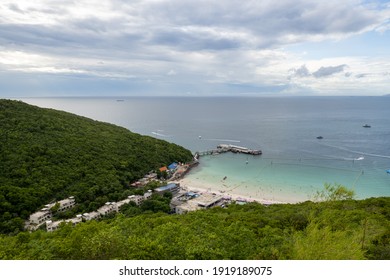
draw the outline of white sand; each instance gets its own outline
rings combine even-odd
[[[250,202],[254,202],[255,201],[262,204],[288,203],[286,202],[279,201],[261,198],[262,197],[247,196],[243,196],[234,192],[234,188],[226,190],[222,180],[220,184],[211,184],[203,182],[199,180],[189,179],[187,176],[175,182],[180,183],[181,188],[185,189],[188,191],[196,191],[200,193],[204,192],[207,193],[216,193],[216,194],[231,198],[231,199],[236,201],[239,200]]]

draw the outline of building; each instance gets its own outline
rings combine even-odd
[[[49,232],[51,232],[58,229],[60,224],[64,222],[64,220],[54,221],[54,222],[50,220],[46,221],[46,230]]]
[[[34,213],[30,215],[29,220],[29,222],[30,224],[39,225],[50,219],[52,216],[52,214],[48,208],[43,208],[42,210]]]
[[[136,205],[140,205],[144,200],[144,196],[138,195],[132,195],[130,196],[129,197],[130,202],[129,200],[130,203],[132,201],[135,202]]]
[[[131,184],[130,185],[130,186],[135,187],[143,187],[149,183],[153,181],[157,180],[157,173],[150,172],[150,173],[146,175],[142,178],[135,182]]]
[[[75,205],[75,200],[73,196],[69,197],[69,198],[59,201],[60,207],[58,211],[65,211],[74,207]]]
[[[74,226],[82,222],[82,215],[78,215],[74,218],[73,218],[65,220],[52,221],[50,220],[46,221],[46,230],[49,232],[53,232],[51,231],[57,230],[62,223],[70,223]]]
[[[107,215],[114,212],[118,212],[118,208],[116,203],[114,202],[106,202],[104,206],[100,207],[97,211],[98,212],[103,216]]]
[[[178,214],[182,214],[193,211],[210,208],[216,206],[224,204],[224,198],[219,195],[207,193],[200,194],[191,192],[189,192],[175,198],[171,202],[171,208],[174,212]]]
[[[82,222],[82,215],[79,214],[78,216],[77,214],[75,218],[73,218],[65,220],[65,223],[70,223],[74,226]]]
[[[75,205],[75,200],[73,196],[70,197],[63,200],[61,200],[57,202],[45,205],[45,207],[50,209],[55,206],[56,206],[58,202],[59,207],[57,211],[61,212],[73,208]]]
[[[176,183],[171,183],[169,184],[155,189],[154,191],[159,194],[162,194],[166,192],[171,192],[173,194],[177,194],[180,190],[180,184]]]
[[[168,170],[169,169],[165,166],[158,169],[160,170],[158,171],[163,172],[167,172]]]
[[[174,162],[175,163],[171,163],[168,167],[168,169],[172,171],[173,170],[174,170],[178,167],[178,163]]]
[[[101,215],[99,212],[95,211],[87,213],[84,213],[82,216],[82,218],[86,221],[88,221],[94,219],[98,219],[102,216]]]

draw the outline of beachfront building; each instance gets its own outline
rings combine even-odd
[[[155,189],[154,191],[159,194],[164,194],[166,192],[171,192],[173,194],[177,194],[180,190],[180,184],[178,183],[171,183],[169,184]]]
[[[162,167],[158,169],[160,170],[158,171],[163,172],[167,172],[168,170],[169,169],[165,166]]]
[[[176,170],[178,166],[178,163],[174,162],[172,163],[168,166],[168,168],[171,172],[172,171]]]
[[[130,186],[135,187],[143,187],[147,185],[149,183],[153,181],[157,181],[157,173],[151,172],[150,172],[142,178],[135,182],[131,184],[130,185]]]
[[[224,199],[222,196],[214,194],[206,193],[201,194],[192,192],[188,192],[172,199],[171,204],[171,208],[174,212],[178,214],[182,214],[193,211],[210,208],[215,206],[219,206],[224,203]]]

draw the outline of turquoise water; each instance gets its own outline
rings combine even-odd
[[[316,191],[323,188],[324,183],[339,183],[355,190],[357,198],[384,196],[390,196],[390,175],[385,172],[390,166],[390,97],[317,97],[275,98],[152,98],[120,97],[125,101],[117,102],[116,98],[38,98],[24,99],[26,102],[40,106],[58,109],[123,126],[135,132],[179,144],[195,152],[215,148],[219,143],[232,144],[262,150],[263,156],[249,156],[229,153],[202,157],[200,165],[189,174],[188,178],[216,185],[226,192],[233,191],[242,195],[282,201],[302,201],[312,198]],[[363,128],[366,123],[372,128]],[[321,135],[323,139],[316,139]]]

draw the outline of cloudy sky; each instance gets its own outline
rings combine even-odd
[[[225,0],[221,1],[201,0],[93,0],[26,0],[11,1],[0,0],[0,97],[32,96],[161,95],[197,96],[214,95],[381,95],[390,93],[390,1],[371,0],[367,1],[353,0],[271,0]]]

